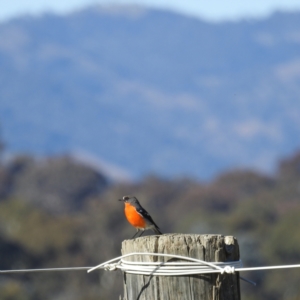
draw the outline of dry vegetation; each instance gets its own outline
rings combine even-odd
[[[271,177],[251,171],[236,170],[222,174],[214,180],[205,184],[187,178],[171,180],[150,176],[137,183],[127,184],[110,184],[101,174],[66,157],[58,157],[47,160],[38,160],[24,156],[17,157],[0,168],[0,269],[36,268],[74,266],[91,266],[119,255],[121,241],[131,237],[135,230],[126,223],[123,213],[123,206],[116,200],[127,193],[136,195],[147,209],[164,232],[201,233],[217,233],[233,235],[239,239],[243,263],[249,266],[300,263],[300,152],[280,162],[277,173]],[[0,299],[30,300],[41,299],[85,300],[118,299],[118,295],[122,293],[122,277],[120,272],[107,272],[101,271],[88,274],[80,272],[21,274],[15,275],[0,275]],[[242,283],[243,300],[261,299],[280,300],[295,300],[300,298],[300,275],[299,270],[248,273],[244,276],[257,282],[257,287]]]

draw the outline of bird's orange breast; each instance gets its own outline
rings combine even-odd
[[[145,228],[146,224],[146,223],[143,217],[138,213],[137,214],[136,208],[128,203],[125,203],[125,215],[129,223],[133,226],[137,228]]]

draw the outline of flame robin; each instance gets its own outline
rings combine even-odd
[[[129,223],[137,229],[137,230],[136,234],[131,238],[133,238],[140,232],[138,231],[142,231],[143,232],[139,235],[142,236],[145,230],[149,229],[153,230],[156,234],[162,234],[159,228],[148,213],[140,204],[136,197],[132,196],[125,196],[121,199],[119,199],[119,201],[123,201],[125,205],[125,210],[124,208],[125,215]]]

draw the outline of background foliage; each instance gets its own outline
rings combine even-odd
[[[210,182],[200,182],[187,178],[169,180],[151,175],[138,182],[130,183],[112,183],[97,171],[81,164],[66,156],[56,157],[40,160],[27,156],[19,156],[2,165],[0,169],[0,269],[91,266],[119,255],[121,241],[134,235],[134,229],[127,224],[123,214],[123,205],[116,200],[126,194],[132,194],[138,197],[164,232],[200,233],[217,233],[237,236],[240,245],[242,261],[248,266],[300,263],[300,238],[299,234],[300,220],[300,152],[279,162],[276,174],[269,176],[249,170],[233,170],[223,173]],[[54,299],[90,300],[97,299],[118,299],[118,295],[122,294],[122,276],[120,272],[107,272],[101,271],[88,274],[84,272],[77,272],[0,275],[0,298],[17,300]],[[300,298],[300,275],[299,270],[282,271],[254,272],[244,275],[258,283],[257,288],[241,282],[243,299],[295,300]]]

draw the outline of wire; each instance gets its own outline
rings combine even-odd
[[[0,273],[4,274],[11,273],[26,273],[43,272],[61,271],[77,271],[88,270],[92,267],[67,267],[65,268],[53,268],[35,269],[28,269],[10,270],[0,270]]]
[[[102,269],[111,271],[119,269],[124,272],[132,274],[163,276],[177,276],[201,274],[217,273],[224,274],[224,273],[233,274],[236,272],[250,271],[269,270],[293,268],[300,268],[300,264],[275,266],[250,267],[246,268],[243,267],[241,260],[237,261],[223,262],[208,262],[198,259],[177,255],[170,254],[150,253],[133,252],[128,254],[117,257],[100,264],[94,267],[77,267],[55,268],[33,269],[5,270],[0,270],[0,274],[17,273],[51,272],[54,271],[80,271],[85,270],[89,273],[97,269]],[[123,258],[137,255],[148,256],[156,256],[180,259],[186,262],[152,262],[128,261]],[[255,285],[255,283],[242,277],[239,278]]]
[[[175,276],[192,274],[209,273],[213,273],[217,272],[224,273],[225,267],[236,266],[241,266],[241,261],[231,262],[218,262],[214,263],[188,257],[184,256],[170,254],[148,253],[133,252],[113,259],[105,262],[86,271],[89,273],[97,269],[113,270],[120,269],[125,272],[134,274],[155,275]],[[172,258],[183,259],[191,262],[190,263],[176,262],[132,262],[124,260],[124,258],[137,255],[144,255],[168,257]],[[181,269],[176,268],[180,265]],[[226,272],[229,272],[228,268]],[[112,262],[119,261],[116,263]],[[193,270],[191,266],[194,268]]]

